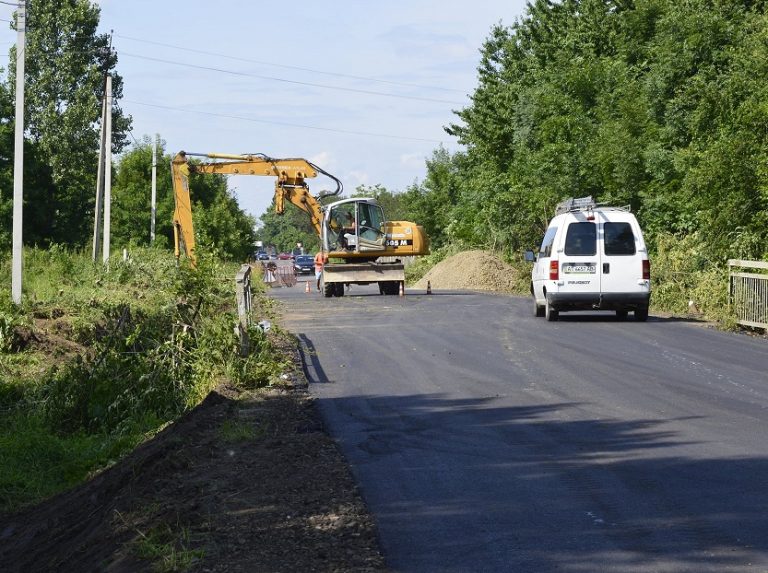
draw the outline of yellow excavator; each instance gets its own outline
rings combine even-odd
[[[319,199],[340,194],[343,188],[341,181],[318,166],[302,158],[274,158],[261,154],[192,153],[181,151],[174,158],[171,163],[175,201],[174,226],[175,252],[177,258],[184,254],[195,264],[195,245],[189,184],[189,173],[270,176],[275,177],[275,208],[277,213],[283,213],[287,201],[307,213],[321,241],[321,248],[331,261],[325,265],[321,280],[321,287],[325,297],[344,296],[344,285],[378,283],[380,294],[396,295],[404,284],[404,265],[399,257],[429,254],[429,242],[422,226],[406,221],[386,221],[382,208],[374,198],[345,199],[323,205]],[[330,178],[337,187],[331,191],[324,191],[315,196],[311,194],[306,179],[317,177],[318,173]],[[201,161],[190,163],[189,157],[200,157]]]

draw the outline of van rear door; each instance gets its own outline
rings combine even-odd
[[[598,247],[598,231],[597,224],[579,213],[574,215],[567,227],[563,247],[560,256],[560,280],[563,284],[562,289],[569,293],[592,293],[599,294],[601,290],[601,276],[600,253]]]
[[[639,290],[638,281],[642,279],[642,257],[638,252],[642,246],[638,244],[639,229],[631,218],[623,217],[619,220],[610,220],[601,216],[601,226],[603,248],[601,269],[602,291],[606,293],[633,293]]]

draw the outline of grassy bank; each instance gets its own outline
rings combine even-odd
[[[0,270],[0,406],[0,511],[8,511],[38,501],[79,482],[107,466],[201,401],[211,389],[224,381],[247,388],[267,385],[277,378],[281,365],[266,336],[256,328],[251,331],[253,352],[246,360],[239,357],[233,327],[236,322],[234,287],[235,265],[225,265],[203,256],[197,271],[181,266],[166,251],[145,250],[133,252],[130,260],[94,265],[86,254],[55,247],[49,250],[32,249],[25,252],[24,299],[20,309],[11,303],[9,261]]]

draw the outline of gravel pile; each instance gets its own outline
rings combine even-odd
[[[420,280],[414,285],[414,289],[426,289],[428,280],[433,289],[458,290],[477,290],[510,293],[514,292],[516,270],[493,254],[487,251],[479,250],[463,251],[447,258],[435,266]]]

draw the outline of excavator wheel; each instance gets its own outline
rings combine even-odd
[[[336,283],[329,283],[323,282],[322,286],[322,290],[325,297],[328,298],[335,296],[336,288]]]

